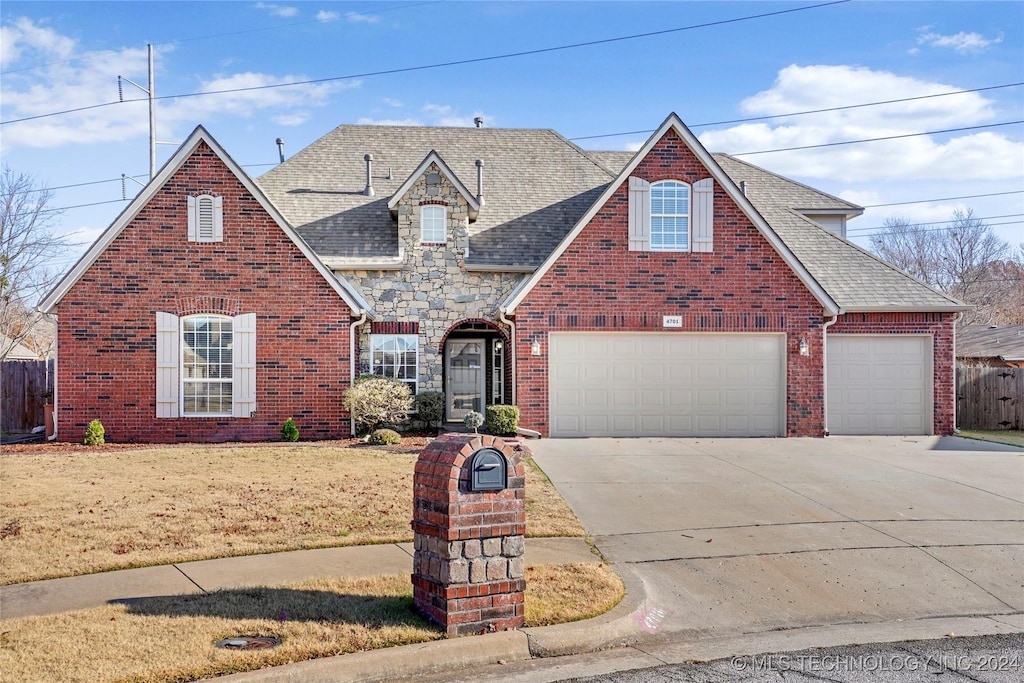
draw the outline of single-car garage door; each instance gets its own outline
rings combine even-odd
[[[827,337],[827,393],[828,429],[831,434],[862,435],[918,435],[932,433],[932,337],[924,335],[850,335],[832,334]]]
[[[784,434],[784,336],[766,334],[582,333],[553,332],[549,337],[549,394],[552,437],[605,436],[780,436]]]

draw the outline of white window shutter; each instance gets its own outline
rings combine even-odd
[[[179,414],[179,374],[180,360],[179,349],[180,337],[178,317],[172,313],[156,312],[156,418],[177,418]]]
[[[223,199],[220,195],[213,199],[213,241],[219,242],[223,241]]]
[[[629,177],[628,227],[629,251],[650,251],[650,183],[643,179],[635,177]]]
[[[187,214],[188,226],[187,239],[191,242],[197,241],[197,214],[196,197],[192,196],[187,196]]]
[[[233,360],[233,403],[232,416],[238,418],[250,418],[257,408],[256,399],[256,313],[241,314],[233,318],[232,328],[233,340],[232,346]]]
[[[691,252],[713,252],[713,206],[714,200],[713,181],[710,177],[693,183],[692,212],[692,233]]]

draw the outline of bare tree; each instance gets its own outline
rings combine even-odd
[[[34,339],[42,315],[33,309],[39,299],[53,286],[60,273],[53,265],[53,260],[64,253],[69,245],[65,239],[52,234],[53,220],[60,212],[47,208],[53,194],[46,187],[37,186],[31,177],[13,172],[10,168],[5,166],[0,177],[0,278],[0,332],[5,338],[0,340],[0,357],[5,356],[15,345],[23,342],[39,351],[45,351],[53,342],[43,333],[38,341]]]
[[[964,315],[963,324],[1011,324],[1009,318],[1014,318],[1006,304],[1020,285],[1019,271],[1024,265],[1023,257],[1013,255],[1009,245],[994,234],[990,226],[974,216],[972,210],[956,211],[948,228],[933,229],[901,219],[887,219],[885,230],[871,240],[878,256],[930,285],[975,307]]]

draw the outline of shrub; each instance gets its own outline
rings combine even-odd
[[[474,430],[474,433],[477,433],[478,428],[483,424],[484,420],[483,416],[479,412],[471,411],[464,416],[463,421],[466,427]]]
[[[397,425],[408,419],[408,413],[412,408],[412,399],[408,385],[401,381],[373,375],[359,377],[350,388],[344,392],[344,405],[351,412],[359,433],[371,432],[379,427]]]
[[[83,443],[90,446],[104,445],[105,441],[105,431],[103,425],[98,419],[94,419],[89,424],[85,432]]]
[[[414,399],[414,406],[418,414],[418,418],[429,426],[436,426],[444,418],[445,400],[444,393],[437,391],[425,391],[416,395]]]
[[[401,443],[401,436],[395,431],[390,429],[383,428],[373,431],[369,436],[368,443],[372,445],[396,445]]]
[[[285,420],[281,429],[280,440],[284,442],[294,442],[299,440],[299,431],[292,417],[290,417]]]
[[[486,407],[486,423],[490,432],[494,435],[515,435],[518,427],[519,417],[519,410],[517,406],[511,405],[490,405]]]

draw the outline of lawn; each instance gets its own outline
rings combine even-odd
[[[959,433],[959,436],[972,439],[995,442],[1024,448],[1024,431],[1020,430],[964,430]]]
[[[41,452],[6,450],[0,457],[0,585],[125,568],[279,551],[390,542],[411,541],[412,483],[416,451],[331,444],[279,444],[73,449]],[[544,475],[528,460],[526,513],[528,536],[584,536],[585,531]]]

